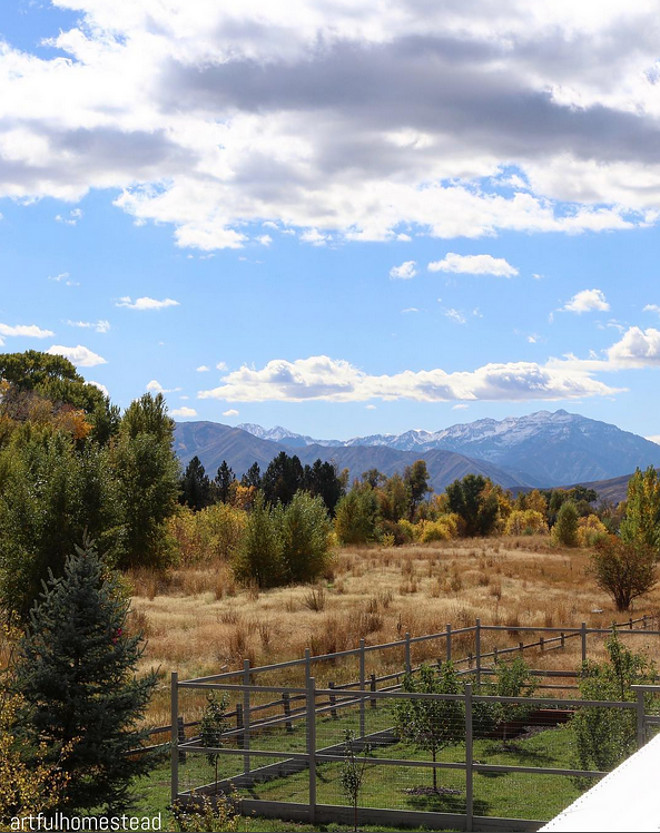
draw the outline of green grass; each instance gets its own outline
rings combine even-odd
[[[519,773],[474,774],[474,813],[478,815],[549,820],[581,794],[570,777]],[[460,770],[438,770],[438,785],[448,792],[425,794],[422,788],[432,786],[432,772],[427,767],[368,766],[360,798],[360,806],[423,811],[465,813],[465,773]],[[478,739],[474,741],[474,760],[480,763],[533,767],[568,768],[575,766],[573,733],[569,725],[546,730],[505,744],[498,740]],[[277,800],[307,804],[309,773],[305,771],[239,790],[239,795],[258,799]],[[164,760],[138,785],[142,794],[136,812],[152,815],[160,810],[166,818],[170,795],[170,760]],[[277,729],[250,739],[252,748],[285,752],[305,751],[305,725],[297,723],[292,733]],[[324,763],[317,767],[317,803],[347,805],[340,785],[341,763]],[[334,720],[329,717],[317,720],[317,749],[342,742],[345,729],[358,730],[359,716],[356,709]],[[180,792],[214,782],[214,768],[203,755],[189,753],[185,764],[180,765]],[[247,831],[351,830],[342,826],[312,827],[307,825],[248,818],[240,826]],[[429,761],[431,756],[407,743],[400,742],[372,750],[372,758],[397,758],[413,761]],[[392,714],[386,707],[375,710],[367,708],[366,733],[381,731],[392,726]],[[219,778],[229,778],[242,772],[243,757],[225,755],[219,760]],[[465,747],[460,744],[441,750],[438,761],[461,762],[465,760]],[[252,768],[272,763],[276,759],[252,756]]]

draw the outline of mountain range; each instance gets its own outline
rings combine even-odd
[[[452,426],[433,432],[415,428],[400,434],[380,434],[346,440],[322,440],[293,432],[279,426],[269,429],[251,423],[234,427],[212,422],[177,422],[175,429],[175,449],[184,465],[196,454],[209,473],[214,473],[224,459],[239,477],[256,461],[263,470],[280,451],[298,455],[302,463],[313,463],[317,458],[333,461],[339,470],[348,468],[352,478],[371,468],[377,468],[388,476],[421,458],[426,460],[432,486],[439,493],[450,483],[468,473],[482,474],[510,489],[547,487],[624,478],[638,467],[660,466],[660,445],[610,424],[560,410],[554,412],[542,411],[526,416],[501,420],[487,419]]]

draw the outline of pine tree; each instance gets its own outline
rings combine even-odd
[[[62,576],[50,578],[39,601],[32,610],[25,635],[21,641],[15,672],[16,687],[26,704],[20,720],[27,748],[46,748],[46,762],[59,762],[63,748],[68,748],[62,767],[69,777],[59,810],[65,811],[117,813],[131,806],[131,779],[149,770],[151,762],[148,756],[127,757],[126,753],[140,745],[146,734],[136,728],[156,683],[156,671],[137,679],[135,670],[143,649],[143,636],[127,634],[126,625],[129,602],[122,590],[117,575],[108,569],[90,541],[67,558]]]

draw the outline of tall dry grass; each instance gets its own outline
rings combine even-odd
[[[620,617],[606,593],[598,589],[588,572],[589,551],[553,548],[545,536],[438,542],[393,548],[347,548],[336,553],[328,579],[320,585],[277,588],[266,591],[237,586],[225,561],[174,569],[162,575],[147,570],[131,573],[134,593],[130,626],[143,630],[148,640],[142,663],[144,667],[159,666],[164,673],[177,669],[181,678],[199,676],[242,667],[245,657],[253,664],[268,664],[302,656],[307,647],[315,654],[325,654],[356,647],[362,638],[370,645],[402,639],[408,631],[414,636],[473,625],[477,617],[485,624],[511,625],[510,632],[484,636],[484,650],[515,645],[523,637],[516,633],[515,626],[578,627],[584,621],[591,627],[606,627]],[[549,667],[578,667],[580,646],[576,640],[567,643],[566,651],[549,654],[544,660]],[[402,652],[392,650],[379,657],[370,653],[370,672],[377,673],[403,667]],[[413,657],[416,662],[444,656],[443,642],[417,644]],[[652,614],[660,609],[660,588],[638,602],[634,615]],[[454,657],[473,651],[475,638],[469,634],[454,637]],[[167,722],[167,692],[154,701],[150,720]],[[355,677],[355,670],[349,662],[342,668],[333,665],[323,676],[340,681],[342,674]],[[660,643],[649,639],[648,649],[657,653]]]

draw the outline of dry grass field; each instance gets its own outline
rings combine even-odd
[[[589,574],[589,550],[553,548],[547,536],[464,540],[393,548],[370,547],[338,550],[325,580],[316,586],[294,586],[265,591],[237,586],[227,564],[174,570],[161,577],[151,572],[133,573],[132,627],[142,629],[148,639],[142,667],[160,666],[162,672],[178,671],[181,679],[241,668],[245,657],[259,665],[301,657],[307,647],[316,655],[356,647],[362,637],[371,645],[403,638],[408,631],[414,636],[443,631],[448,622],[455,628],[473,625],[478,616],[484,624],[512,625],[511,632],[487,635],[483,649],[519,644],[515,626],[578,626],[584,621],[590,627],[605,627],[628,616],[617,613],[612,602]],[[580,665],[579,640],[572,640],[564,650],[526,658],[536,667],[576,668]],[[169,723],[166,685],[151,705],[150,723]],[[660,609],[660,587],[638,602],[633,615],[654,614]],[[378,659],[373,653],[370,671],[383,673],[401,668],[402,656]],[[656,638],[638,638],[633,645],[654,655],[660,667],[660,641]],[[444,648],[430,642],[416,646],[413,660],[434,658]],[[455,640],[455,657],[465,655],[471,649],[470,637]],[[352,670],[348,666],[329,675],[338,681]]]

